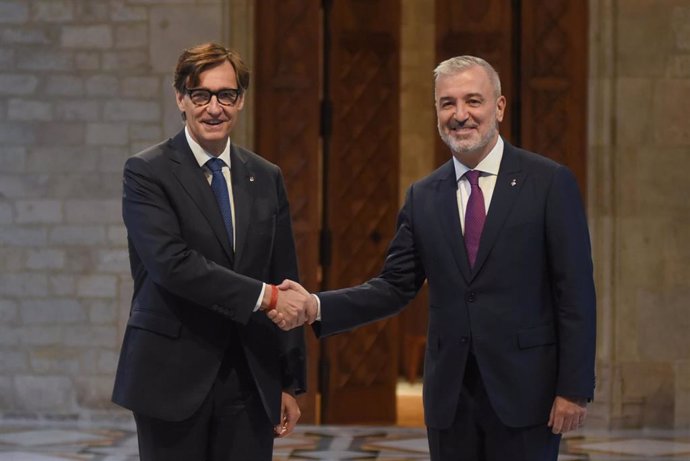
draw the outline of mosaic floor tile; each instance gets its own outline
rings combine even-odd
[[[10,444],[22,446],[33,446],[57,444],[64,444],[78,442],[88,444],[97,441],[102,441],[107,440],[102,436],[84,432],[59,430],[29,430],[27,431],[20,431],[0,434],[0,443]]]
[[[591,443],[586,443],[574,444],[578,450],[601,452],[615,454],[653,456],[673,456],[681,454],[690,455],[690,443],[681,443],[673,441],[648,439],[625,439],[625,440]]]
[[[317,460],[322,459],[339,460],[429,461],[425,430],[421,428],[365,426],[318,426],[302,425],[289,437],[276,440],[273,461]],[[0,461],[138,461],[136,433],[132,430],[113,429],[106,427],[72,428],[64,426],[56,427],[11,427],[0,422]],[[683,432],[633,432],[597,431],[589,434],[581,433],[568,435],[562,443],[559,461],[690,461],[690,434]]]

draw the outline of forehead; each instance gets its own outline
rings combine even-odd
[[[470,94],[480,95],[488,99],[493,95],[494,90],[487,72],[481,66],[473,66],[465,70],[448,75],[442,75],[437,78],[435,85],[435,98],[438,100],[442,98],[461,98]]]
[[[233,88],[237,88],[237,80],[235,70],[228,60],[222,62],[222,63],[204,70],[199,76],[199,86],[202,87],[212,89]]]

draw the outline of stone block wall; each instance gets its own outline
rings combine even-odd
[[[690,224],[690,184],[685,177],[690,165],[690,118],[686,115],[690,95],[690,4],[685,0],[590,0],[590,154],[589,159],[590,213],[599,303],[599,385],[593,413],[602,426],[618,428],[690,428],[690,245],[687,235]]]
[[[231,2],[216,0],[0,0],[0,416],[20,418],[48,415],[59,418],[83,418],[115,410],[109,401],[116,362],[131,292],[125,230],[121,221],[121,170],[126,157],[173,134],[182,127],[171,85],[176,57],[183,48],[207,40],[227,41]]]

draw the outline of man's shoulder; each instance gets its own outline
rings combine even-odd
[[[149,162],[155,161],[159,159],[167,157],[176,151],[190,150],[191,151],[184,135],[184,130],[180,130],[175,136],[162,141],[147,147],[131,156],[130,159],[140,159]]]
[[[173,149],[172,143],[173,139],[171,138],[150,146],[149,146],[131,156],[134,158],[138,158],[146,160],[153,160],[159,157],[166,155],[169,151]]]
[[[556,161],[544,155],[511,145],[506,142],[503,155],[509,162],[511,155],[518,160],[522,166],[528,169],[550,171],[558,169],[564,166]]]
[[[435,184],[439,181],[444,181],[449,179],[453,179],[455,174],[452,159],[443,164],[435,170],[418,180],[413,183],[413,187],[427,187]]]
[[[231,158],[234,157],[251,167],[252,170],[262,170],[274,174],[280,174],[280,170],[279,166],[273,163],[256,153],[244,147],[233,143],[231,146]],[[232,162],[236,161],[234,158]]]
[[[171,152],[174,150],[171,144],[172,139],[169,139],[148,147],[136,153],[128,158],[125,163],[125,170],[140,171],[151,169],[158,171],[167,169],[171,163],[170,158]]]

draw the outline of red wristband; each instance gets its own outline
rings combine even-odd
[[[275,309],[277,305],[279,291],[277,286],[275,285],[269,285],[271,289],[271,295],[269,303],[265,310],[267,312]]]

